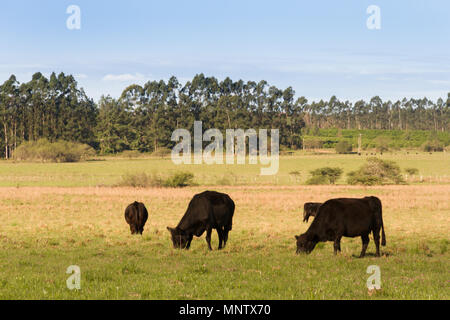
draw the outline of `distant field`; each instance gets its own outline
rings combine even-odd
[[[175,166],[170,159],[153,158],[123,159],[111,157],[88,162],[55,164],[56,163],[14,163],[10,161],[0,161],[0,187],[46,186],[51,187],[63,187],[110,186],[118,183],[122,175],[129,173],[142,173],[140,172],[166,174],[180,170],[189,171],[195,174],[195,182],[201,185],[296,185],[303,184],[309,178],[309,171],[324,166],[342,167],[345,174],[356,169],[364,163],[366,158],[371,156],[365,153],[361,156],[353,155],[319,154],[298,152],[291,156],[281,156],[279,174],[265,177],[260,176],[260,165],[248,165],[185,165]],[[400,151],[396,153],[382,155],[381,158],[396,161],[402,169],[413,167],[419,169],[419,175],[411,179],[413,183],[419,182],[421,175],[425,184],[433,184],[450,183],[450,156],[446,153],[436,153],[432,154]],[[338,183],[343,184],[345,180],[345,175]],[[301,175],[292,175],[293,171],[298,171]]]
[[[208,252],[204,238],[194,240],[190,252],[172,249],[166,226],[175,226],[183,214],[191,197],[207,187],[199,187],[173,190],[94,187],[73,188],[35,187],[0,188],[0,299],[449,299],[449,273],[450,267],[449,238],[450,220],[449,185],[414,185],[363,188],[343,186],[312,187],[298,186],[273,186],[213,187],[231,195],[237,206],[234,223],[227,248],[223,251]],[[381,258],[372,257],[375,250],[373,241],[369,244],[368,257],[361,259],[357,258],[361,248],[361,240],[344,238],[342,242],[343,253],[334,257],[331,243],[320,245],[308,256],[296,255],[294,235],[305,231],[308,225],[301,222],[301,207],[305,201],[319,201],[342,196],[358,197],[372,194],[383,200],[387,242]],[[149,209],[150,217],[143,236],[131,236],[123,216],[124,207],[134,200],[144,201]],[[378,265],[381,269],[382,291],[370,296],[366,287],[367,277],[366,270],[369,265]],[[66,268],[72,264],[81,267],[81,290],[77,292],[66,289]],[[134,161],[108,161],[103,164],[110,168],[123,168]],[[44,169],[57,168],[62,178],[64,165],[43,165]],[[87,168],[98,163],[76,164],[71,168]],[[213,232],[213,246],[218,247],[217,234]],[[312,166],[312,159],[304,162]]]
[[[445,132],[439,131],[435,132],[427,130],[376,130],[372,129],[368,130],[343,129],[331,128],[329,129],[307,129],[307,135],[304,136],[305,140],[320,140],[325,148],[334,148],[338,141],[348,141],[352,143],[354,148],[357,148],[360,133],[362,138],[361,142],[364,149],[376,148],[378,143],[376,138],[384,137],[388,143],[389,147],[394,149],[409,148],[420,148],[425,142],[436,139],[440,141],[444,147],[450,145],[450,136],[449,132]]]

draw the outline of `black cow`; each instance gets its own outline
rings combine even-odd
[[[317,213],[319,208],[322,204],[323,203],[305,203],[304,206],[304,211],[303,215],[304,219],[303,222],[308,222],[310,217],[312,216],[315,217]]]
[[[126,221],[130,226],[131,234],[143,234],[145,224],[148,218],[148,212],[144,204],[138,202],[134,202],[127,207],[125,211],[125,217]]]
[[[376,246],[376,255],[380,257],[380,252],[379,248],[380,242],[380,230],[382,230],[382,245],[386,246],[386,241],[382,216],[382,205],[380,200],[376,197],[366,197],[362,199],[353,199],[343,198],[330,200],[321,205],[315,218],[307,232],[300,236],[296,236],[297,244],[297,252],[311,253],[318,242],[334,241],[334,253],[337,254],[337,251],[341,251],[340,242],[342,237],[356,237],[361,236],[362,240],[362,249],[360,257],[364,257],[369,241],[369,234],[373,232],[374,239]]]
[[[216,229],[219,237],[219,250],[225,247],[228,239],[228,234],[232,229],[232,220],[235,208],[234,202],[228,195],[212,191],[207,191],[200,194],[195,195],[191,201],[185,214],[176,228],[167,227],[171,234],[173,244],[174,248],[185,249],[189,249],[193,236],[200,237],[205,231],[207,232],[206,239],[209,249],[212,250],[211,243],[211,237],[212,229]]]

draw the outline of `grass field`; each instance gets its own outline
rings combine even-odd
[[[165,159],[144,157],[136,159],[106,158],[101,158],[96,161],[92,161],[77,163],[15,163],[11,161],[0,161],[0,187],[22,187],[26,186],[49,187],[68,187],[111,186],[117,184],[123,175],[130,173],[169,173],[179,171],[191,171],[195,176],[195,182],[200,185],[279,185],[277,186],[303,184],[309,177],[309,171],[325,166],[340,167],[345,170],[343,176],[337,183],[344,184],[348,172],[353,171],[360,167],[370,155],[347,155],[325,154],[318,155],[310,153],[299,152],[292,156],[284,156],[280,157],[279,173],[274,176],[260,176],[260,165],[174,165],[169,157]],[[380,158],[397,162],[402,169],[409,168],[419,168],[419,175],[415,177],[408,177],[411,183],[418,183],[421,176],[424,184],[435,184],[450,183],[450,156],[446,153],[434,153],[432,154],[401,151],[394,153],[385,154]],[[299,175],[293,175],[292,172],[299,172]]]
[[[237,207],[228,245],[225,250],[208,252],[204,238],[193,240],[191,251],[180,251],[172,249],[166,226],[176,226],[193,195],[211,187],[194,187],[183,189],[145,189],[94,187],[4,187],[0,189],[0,299],[450,299],[450,262],[449,241],[450,219],[450,184],[372,187],[327,186],[323,187],[289,186],[221,186],[212,188],[229,194],[235,201]],[[366,258],[357,258],[361,248],[360,239],[342,239],[342,254],[334,257],[331,243],[320,245],[308,256],[295,254],[295,235],[305,231],[308,225],[301,222],[301,208],[306,201],[320,201],[341,196],[358,197],[375,194],[383,201],[387,243],[381,258],[374,257],[375,246],[371,240]],[[116,174],[114,167],[125,171],[131,161],[112,161],[67,165],[1,164],[2,177],[22,176],[24,183],[33,177],[38,177],[36,183],[60,185],[64,181],[73,186],[83,184],[82,174],[89,172],[97,177],[108,172]],[[134,200],[144,201],[151,213],[143,236],[131,236],[123,216],[124,207]],[[368,294],[366,268],[371,265],[378,265],[381,270],[382,290],[372,295]],[[81,267],[81,291],[71,291],[66,288],[66,270],[71,264]],[[435,166],[438,171],[445,173],[439,159],[432,159],[432,164],[422,164],[421,171]],[[420,160],[407,160],[405,165],[421,165]],[[213,232],[213,246],[218,245],[217,234]],[[5,173],[5,167],[14,168],[14,173]],[[146,168],[145,161],[139,160],[135,163]],[[48,179],[43,175],[44,171],[53,174]],[[302,165],[293,160],[292,167]],[[328,160],[321,159],[320,166]],[[108,175],[110,183],[115,179]],[[45,168],[40,172],[35,168]],[[14,180],[7,180],[6,185]]]

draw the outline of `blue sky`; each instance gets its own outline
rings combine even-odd
[[[142,84],[149,80],[167,79],[174,74],[182,83],[199,73],[223,79],[228,76],[235,80],[264,80],[281,88],[292,86],[299,96],[304,96],[311,100],[326,99],[333,95],[353,101],[379,95],[384,99],[396,99],[404,97],[431,98],[446,97],[450,87],[450,1],[444,0],[355,0],[325,1],[207,0],[177,1],[129,0],[125,1],[87,0],[14,0],[0,3],[0,83],[14,73],[21,82],[30,80],[32,73],[40,71],[47,75],[53,71],[73,74],[88,94],[96,100],[104,93],[117,97],[126,86],[133,83]],[[78,5],[81,10],[81,30],[68,30],[65,24],[69,16],[65,11],[69,5]],[[381,30],[369,30],[365,24],[369,16],[366,12],[368,5],[378,5],[381,10]]]

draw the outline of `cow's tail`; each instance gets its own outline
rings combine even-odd
[[[235,211],[235,204],[234,202],[230,197],[229,202],[229,211],[230,209],[229,216],[229,220],[227,224],[226,229],[227,231],[231,231],[232,229],[232,221]]]
[[[382,239],[381,244],[382,246],[386,246],[386,238],[385,233],[383,220],[382,213],[382,205],[380,205],[380,217],[381,221],[382,235]]]

